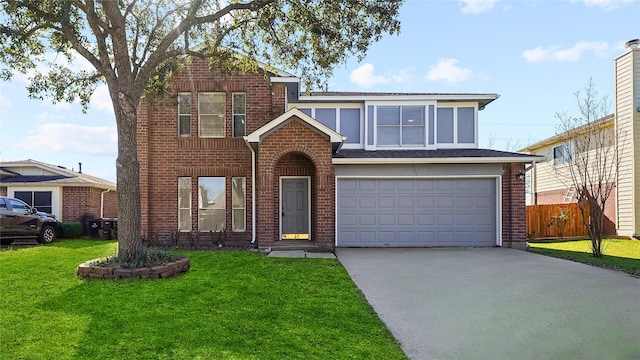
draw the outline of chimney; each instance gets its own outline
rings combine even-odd
[[[79,171],[77,172],[82,173],[82,163],[81,162],[77,163],[79,164]]]
[[[639,44],[640,44],[640,39],[634,39],[625,43],[625,47],[628,49],[632,50],[637,49]]]

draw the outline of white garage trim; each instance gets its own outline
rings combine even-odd
[[[338,238],[339,234],[338,229],[339,221],[338,217],[339,201],[338,191],[339,187],[339,182],[341,179],[386,180],[419,180],[423,179],[428,180],[451,179],[495,179],[495,222],[496,246],[502,246],[502,176],[498,175],[472,175],[450,176],[368,176],[346,175],[336,176],[335,189],[336,194],[335,199],[335,212],[334,229],[335,233],[334,246],[338,247]]]

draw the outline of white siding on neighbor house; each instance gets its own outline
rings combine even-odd
[[[558,143],[535,150],[534,154],[537,155],[544,156],[546,160],[535,163],[534,177],[530,192],[533,194],[537,192],[544,192],[554,190],[566,189],[570,186],[571,182],[567,165],[554,165],[553,152],[553,147],[560,145],[560,143]]]
[[[635,186],[633,198],[633,202],[635,205],[635,214],[634,235],[640,235],[640,50],[634,50],[634,67],[633,71],[634,75],[634,102],[632,111],[633,115],[633,121],[634,135],[632,143],[633,143],[634,163],[634,182]]]
[[[638,161],[638,157],[633,154],[639,152],[635,145],[639,138],[636,106],[640,106],[637,96],[640,91],[636,90],[634,96],[634,66],[636,72],[640,71],[639,58],[640,50],[632,50],[615,59],[615,91],[614,96],[616,123],[618,133],[620,164],[618,175],[618,182],[616,194],[618,235],[629,236],[639,232],[637,228],[640,224],[638,220],[638,203],[634,197],[638,196],[638,169],[637,164],[634,175],[634,161]],[[636,87],[640,76],[635,74]]]

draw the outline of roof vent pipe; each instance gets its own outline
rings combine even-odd
[[[81,162],[77,163],[79,164],[79,173],[82,173],[82,163]]]
[[[632,49],[637,49],[639,44],[640,44],[640,39],[634,39],[625,43],[625,47],[628,49],[634,50]]]

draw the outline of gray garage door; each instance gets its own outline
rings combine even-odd
[[[496,246],[496,180],[492,178],[468,179],[338,179],[337,236],[337,246],[348,247],[419,247],[442,246]]]

